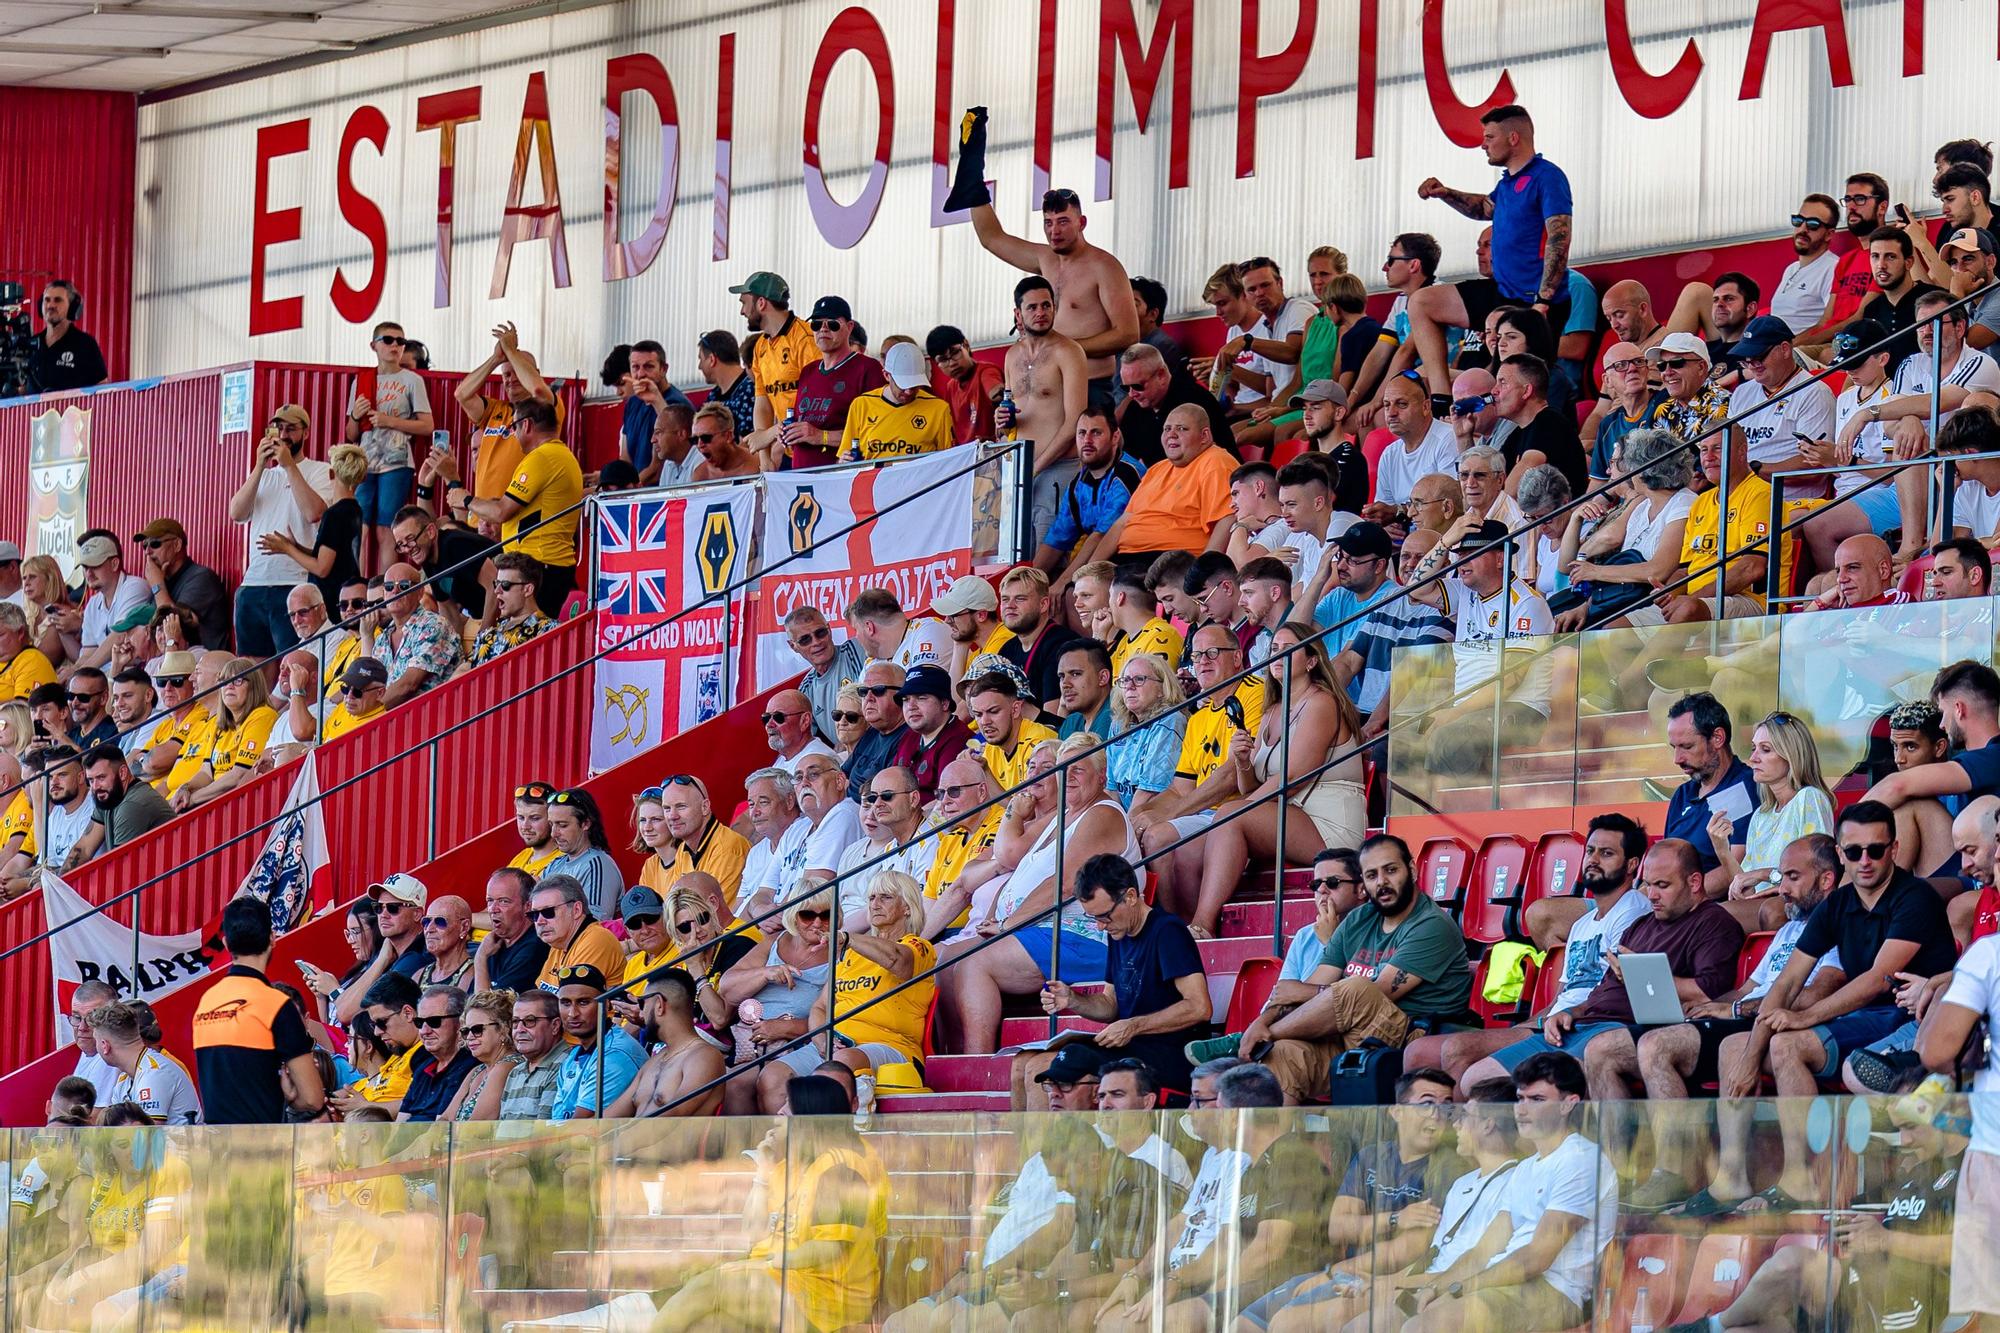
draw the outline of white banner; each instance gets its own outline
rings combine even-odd
[[[800,604],[816,606],[833,626],[840,626],[847,604],[864,588],[885,587],[895,592],[905,610],[914,613],[971,568],[975,445],[963,446],[882,466],[866,465],[764,474],[765,508],[759,552],[760,568],[774,570],[761,580],[757,622],[757,688],[765,689],[802,669],[802,662],[786,643],[782,622]],[[924,495],[885,518],[834,540],[835,535],[903,500]],[[789,561],[818,542],[826,545]]]
[[[725,605],[721,600],[662,624],[663,619],[747,577],[760,485],[754,480],[685,493],[649,492],[595,499],[597,648],[608,653],[596,663],[592,736],[592,770],[600,773],[721,712],[730,695],[724,681],[737,679],[743,644],[742,597],[730,598],[737,621],[724,636]],[[632,639],[649,625],[658,627]]]
[[[204,932],[199,930],[172,936],[138,935],[136,972],[133,930],[104,912],[98,912],[54,871],[42,870],[42,900],[47,927],[55,998],[56,1040],[60,1046],[74,1040],[68,1016],[75,990],[85,981],[103,981],[114,987],[121,997],[153,1001],[209,973],[218,960],[203,948]],[[128,902],[127,910],[138,910]]]
[[[287,798],[282,816],[272,825],[264,847],[235,895],[255,897],[265,901],[271,909],[274,936],[296,929],[332,903],[333,886],[314,754],[309,751]]]

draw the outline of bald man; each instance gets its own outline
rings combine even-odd
[[[1224,522],[1233,514],[1229,480],[1237,464],[1234,456],[1216,445],[1208,413],[1195,404],[1184,404],[1171,409],[1161,427],[1161,443],[1165,458],[1147,469],[1121,517],[1112,525],[1099,549],[1116,551],[1119,557],[1153,555],[1168,551],[1221,550],[1230,531]]]
[[[1708,283],[1690,282],[1682,290],[1667,321],[1663,324],[1656,315],[1647,287],[1635,280],[1626,279],[1613,283],[1602,296],[1601,307],[1614,339],[1599,363],[1600,398],[1581,429],[1584,441],[1594,441],[1604,415],[1612,409],[1612,379],[1607,372],[1615,350],[1624,361],[1635,355],[1641,358],[1670,332],[1688,332],[1699,336],[1713,331],[1707,320],[1713,303],[1713,289]]]
[[[1491,443],[1500,419],[1494,399],[1495,380],[1491,371],[1485,368],[1474,368],[1462,372],[1453,380],[1451,389],[1453,405],[1449,422],[1461,450],[1482,443]]]
[[[1968,804],[1952,822],[1952,838],[1960,857],[1961,874],[1979,886],[1976,892],[1961,893],[1951,899],[1946,907],[1955,938],[1963,950],[1974,939],[2000,931],[2000,886],[1995,886],[2000,867],[1996,867],[1996,838],[2000,836],[1995,820],[2000,817],[2000,797],[1980,796]]]
[[[384,697],[385,706],[392,707],[442,682],[452,674],[462,657],[462,638],[452,631],[443,616],[427,604],[427,595],[420,585],[423,576],[414,566],[401,562],[390,565],[384,574],[382,607],[365,612],[361,624],[361,655],[380,659],[388,669],[389,681]]]
[[[1426,529],[1442,535],[1466,512],[1467,506],[1463,488],[1455,476],[1437,473],[1420,477],[1412,486],[1406,508],[1409,526],[1413,529]]]
[[[774,754],[773,765],[795,774],[798,761],[807,754],[819,754],[834,758],[834,752],[817,734],[814,727],[811,701],[799,690],[783,690],[772,696],[762,717],[767,742]]]
[[[1819,594],[1808,609],[1857,608],[1901,603],[1909,600],[1907,595],[1894,586],[1895,573],[1892,552],[1885,541],[1871,532],[1845,538],[1836,548],[1833,568],[1829,573],[1816,576],[1808,586],[1808,592]]]

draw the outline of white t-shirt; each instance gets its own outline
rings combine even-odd
[[[1452,605],[1456,607],[1454,664],[1455,668],[1454,693],[1460,697],[1495,677],[1503,635],[1507,639],[1547,636],[1554,633],[1553,618],[1546,601],[1529,585],[1517,577],[1507,595],[1498,591],[1489,599],[1481,598],[1455,574],[1445,579]],[[1550,713],[1553,672],[1553,654],[1537,650],[1547,645],[1523,645],[1514,652],[1535,652],[1535,661],[1507,696],[1507,701],[1523,703],[1546,716]],[[1502,611],[1503,598],[1507,602],[1504,631]]]
[[[843,800],[823,815],[819,824],[805,839],[800,871],[816,868],[834,872],[849,847],[862,839],[858,804],[851,800]]]
[[[192,1125],[202,1123],[202,1106],[191,1081],[180,1065],[148,1049],[140,1058],[133,1079],[118,1073],[111,1092],[111,1102],[134,1101],[159,1123],[170,1125]]]
[[[2000,1030],[2000,936],[1989,935],[1973,942],[1960,957],[1942,1001],[1987,1016],[1990,1030]],[[1971,1100],[1973,1124],[1970,1149],[2000,1155],[2000,1066],[1990,1065],[1976,1072]]]
[[[78,840],[91,826],[96,805],[86,792],[78,802],[74,810],[66,810],[59,804],[52,801],[47,809],[44,834],[40,842],[42,865],[60,866]]]
[[[1837,443],[1855,416],[1871,405],[1878,406],[1897,392],[1892,382],[1886,380],[1871,393],[1864,392],[1858,384],[1851,381],[1836,400],[1836,429],[1832,439]],[[1855,462],[1882,463],[1887,461],[1890,442],[1881,422],[1870,422],[1861,427],[1854,439]],[[1835,495],[1848,494],[1866,484],[1871,479],[1861,473],[1845,473],[1834,476]]]
[[[121,1073],[100,1055],[94,1054],[81,1055],[71,1075],[89,1080],[97,1092],[97,1105],[102,1106],[110,1104],[109,1095]]]
[[[1811,383],[1772,407],[1757,412],[1771,397],[1762,384],[1747,376],[1731,393],[1729,411],[1733,419],[1752,412],[1756,414],[1738,422],[1745,438],[1749,460],[1754,463],[1775,462],[1799,453],[1795,433],[1813,439],[1831,439],[1834,433],[1835,397],[1823,382]],[[1783,387],[1789,391],[1807,378],[1803,370]]]
[[[152,601],[151,587],[141,575],[128,571],[122,573],[109,602],[96,591],[90,592],[82,610],[81,621],[81,643],[86,648],[95,647],[107,638],[113,626],[135,609]]]
[[[1966,346],[1961,348],[1958,360],[1944,373],[1944,384],[2000,395],[2000,366],[1982,351]],[[1931,356],[1920,350],[1904,360],[1895,375],[1895,392],[1899,395],[1928,394],[1931,390]],[[1940,409],[1940,427],[1956,413]]]
[[[1446,1271],[1477,1244],[1500,1213],[1511,1177],[1518,1163],[1506,1162],[1488,1176],[1474,1169],[1457,1178],[1448,1189],[1433,1236],[1435,1251],[1427,1272],[1437,1273]]]
[[[1310,582],[1324,558],[1329,542],[1354,521],[1351,517],[1335,512],[1325,540],[1315,536],[1311,532],[1294,530],[1287,521],[1281,518],[1272,522],[1252,537],[1252,544],[1274,555],[1281,547],[1298,551],[1299,559],[1293,570],[1294,587],[1303,587]]]
[[[1838,265],[1838,258],[1830,247],[1809,263],[1794,260],[1784,271],[1767,305],[1768,312],[1784,320],[1794,333],[1802,333],[1819,323],[1825,315]]]
[[[786,828],[774,846],[760,838],[747,855],[735,909],[739,915],[758,889],[769,889],[781,900],[788,896],[805,864],[803,859],[811,826],[810,820],[801,814]]]
[[[1458,447],[1456,435],[1446,421],[1433,421],[1428,433],[1413,451],[1399,438],[1393,438],[1376,462],[1376,502],[1400,506],[1408,500],[1411,488],[1418,479],[1426,475],[1440,474],[1456,478]]]
[[[858,839],[847,847],[835,868],[839,881],[840,913],[843,921],[865,911],[868,883],[876,874],[887,871],[901,871],[921,883],[926,880],[937,853],[936,838],[927,838],[885,860],[878,862],[867,872],[850,877],[850,872],[875,859],[894,845],[894,841],[876,843],[864,838]]]
[[[953,646],[948,629],[942,620],[926,617],[908,621],[905,637],[891,659],[906,671],[918,665],[934,665],[950,669],[953,653]]]
[[[1294,332],[1302,333],[1316,312],[1313,305],[1302,298],[1293,297],[1287,299],[1274,318],[1260,316],[1248,331],[1251,337],[1264,341],[1283,342]],[[1281,387],[1296,367],[1275,362],[1253,352],[1246,351],[1236,358],[1236,365],[1244,370],[1271,377],[1275,388]],[[1234,386],[1233,401],[1244,404],[1264,401],[1269,395],[1238,383]]]
[[[1206,1252],[1213,1244],[1223,1224],[1234,1216],[1239,1182],[1252,1163],[1252,1158],[1240,1150],[1211,1147],[1204,1154],[1183,1208],[1187,1221],[1168,1254],[1168,1270],[1176,1270]]]
[[[1193,1174],[1181,1153],[1169,1145],[1156,1134],[1152,1134],[1141,1144],[1127,1155],[1132,1159],[1151,1166],[1184,1191],[1192,1188]]]
[[[1584,1219],[1542,1275],[1549,1284],[1580,1306],[1596,1287],[1597,1258],[1617,1232],[1618,1205],[1616,1172],[1597,1144],[1573,1132],[1548,1156],[1531,1155],[1519,1162],[1506,1186],[1503,1208],[1514,1228],[1499,1259],[1504,1259],[1531,1243],[1542,1217],[1552,1210]]]
[[[377,372],[373,404],[385,416],[402,419],[412,419],[431,412],[425,383],[415,371],[398,370],[391,372]],[[369,472],[373,474],[413,467],[412,437],[392,427],[363,429],[358,442],[367,454]],[[361,396],[357,380],[354,396]]]
[[[18,588],[13,592],[0,597],[0,602],[6,602],[17,606],[26,611],[28,607],[24,589]]]
[[[1750,987],[1743,998],[1749,1000],[1761,1000],[1775,982],[1794,951],[1807,919],[1803,916],[1788,921],[1775,933],[1767,950],[1749,979]],[[1817,960],[1807,980],[1808,985],[1828,968],[1841,970],[1839,951],[1836,947]]]
[[[1610,910],[1601,916],[1594,908],[1574,922],[1567,937],[1561,988],[1552,1005],[1557,1010],[1573,1009],[1582,1004],[1601,981],[1605,972],[1605,958],[1632,923],[1651,914],[1651,902],[1635,888],[1628,888]]]
[[[297,503],[286,469],[271,466],[260,473],[246,530],[247,551],[242,586],[294,586],[307,580],[306,570],[289,557],[263,551],[258,544],[263,535],[282,532],[309,552],[314,546],[319,523],[307,519]],[[311,488],[330,504],[334,497],[329,463],[302,457],[297,465]]]
[[[1652,498],[1643,494],[1634,502],[1634,510],[1626,525],[1623,548],[1639,551],[1649,558],[1656,554],[1665,529],[1673,522],[1685,520],[1696,498],[1695,493],[1684,488],[1676,491],[1665,503],[1656,505]]]
[[[983,1262],[990,1266],[1010,1254],[1049,1223],[1060,1206],[1074,1204],[1074,1197],[1061,1189],[1047,1169],[1043,1156],[1038,1152],[1022,1163],[1008,1194],[1006,1208],[988,1236],[983,1252]]]
[[[1308,924],[1294,935],[1288,947],[1278,976],[1281,981],[1303,981],[1318,967],[1326,945],[1312,925]]]
[[[1973,537],[1983,539],[2000,531],[2000,493],[1988,493],[1978,481],[1968,479],[1960,481],[1954,491],[1953,510],[1953,526],[1966,528]]]

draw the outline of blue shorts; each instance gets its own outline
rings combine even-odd
[[[1493,1057],[1510,1075],[1522,1063],[1534,1055],[1559,1050],[1581,1061],[1588,1043],[1598,1035],[1615,1030],[1629,1030],[1625,1024],[1613,1022],[1578,1025],[1566,1035],[1560,1046],[1553,1046],[1539,1035],[1522,1040],[1500,1050]]]
[[[364,524],[382,527],[392,526],[396,512],[408,504],[414,483],[415,469],[406,467],[367,475],[356,488],[355,496],[361,510]]]
[[[1338,1277],[1331,1276],[1328,1269],[1293,1277],[1254,1303],[1239,1311],[1239,1320],[1260,1329],[1267,1329],[1271,1320],[1280,1310],[1294,1306],[1303,1309],[1319,1304],[1341,1300],[1369,1288],[1371,1284],[1364,1279],[1344,1274]],[[1316,1280],[1321,1284],[1303,1296],[1299,1295],[1299,1289]]]
[[[1895,1005],[1877,1005],[1863,1008],[1838,1017],[1813,1029],[1827,1053],[1826,1063],[1817,1076],[1824,1079],[1836,1078],[1845,1054],[1871,1046],[1894,1033],[1907,1022],[1907,1012]]]
[[[1851,496],[1848,502],[1865,515],[1873,532],[1880,535],[1901,527],[1902,519],[1897,492],[1893,482],[1885,482]]]
[[[1060,979],[1067,984],[1100,982],[1105,979],[1108,953],[1105,942],[1067,931],[1061,944]],[[1014,936],[1045,978],[1051,974],[1052,927],[1045,925],[1024,927]]]

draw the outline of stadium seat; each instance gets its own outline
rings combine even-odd
[[[1553,1001],[1559,992],[1567,946],[1559,945],[1549,951],[1543,959],[1535,975],[1531,1002],[1528,1013],[1542,1013]]]
[[[1616,1294],[1607,1320],[1599,1326],[1609,1329],[1663,1328],[1667,1322],[1666,1313],[1679,1307],[1688,1277],[1688,1257],[1694,1238],[1666,1233],[1641,1233],[1624,1237],[1621,1244],[1623,1252],[1622,1277],[1613,1290]]]
[[[1524,840],[1509,834],[1494,834],[1485,839],[1472,864],[1469,887],[1461,920],[1466,938],[1481,943],[1495,943],[1506,937],[1511,907],[1519,903],[1531,850]]]
[[[1539,979],[1540,969],[1531,956],[1525,960],[1521,998],[1513,1003],[1498,1003],[1487,1000],[1484,993],[1490,969],[1491,952],[1478,961],[1473,971],[1470,1006],[1485,1022],[1487,1027],[1504,1027],[1513,1025],[1524,1018],[1527,1012],[1525,1005],[1532,1002]]]
[[[1569,828],[1544,833],[1537,841],[1527,871],[1521,901],[1523,908],[1540,898],[1574,896],[1578,893],[1583,854],[1583,839]]]
[[[1912,600],[1921,600],[1924,595],[1927,575],[1933,563],[1933,556],[1927,553],[1914,559],[1905,567],[1898,583],[1899,590]]]
[[[1442,836],[1429,839],[1422,844],[1417,860],[1418,888],[1447,910],[1456,908],[1463,902],[1473,857],[1466,845],[1455,837]]]
[[[1737,985],[1744,985],[1766,955],[1775,936],[1775,932],[1754,932],[1747,936],[1739,959]]]
[[[1281,960],[1269,957],[1254,957],[1244,961],[1239,968],[1225,1019],[1224,1032],[1241,1032],[1256,1018],[1266,1004],[1282,969]]]
[[[1723,1309],[1735,1300],[1767,1253],[1762,1239],[1750,1235],[1709,1233],[1701,1238],[1689,1266],[1689,1279],[1684,1300],[1672,1323],[1694,1322]]]

